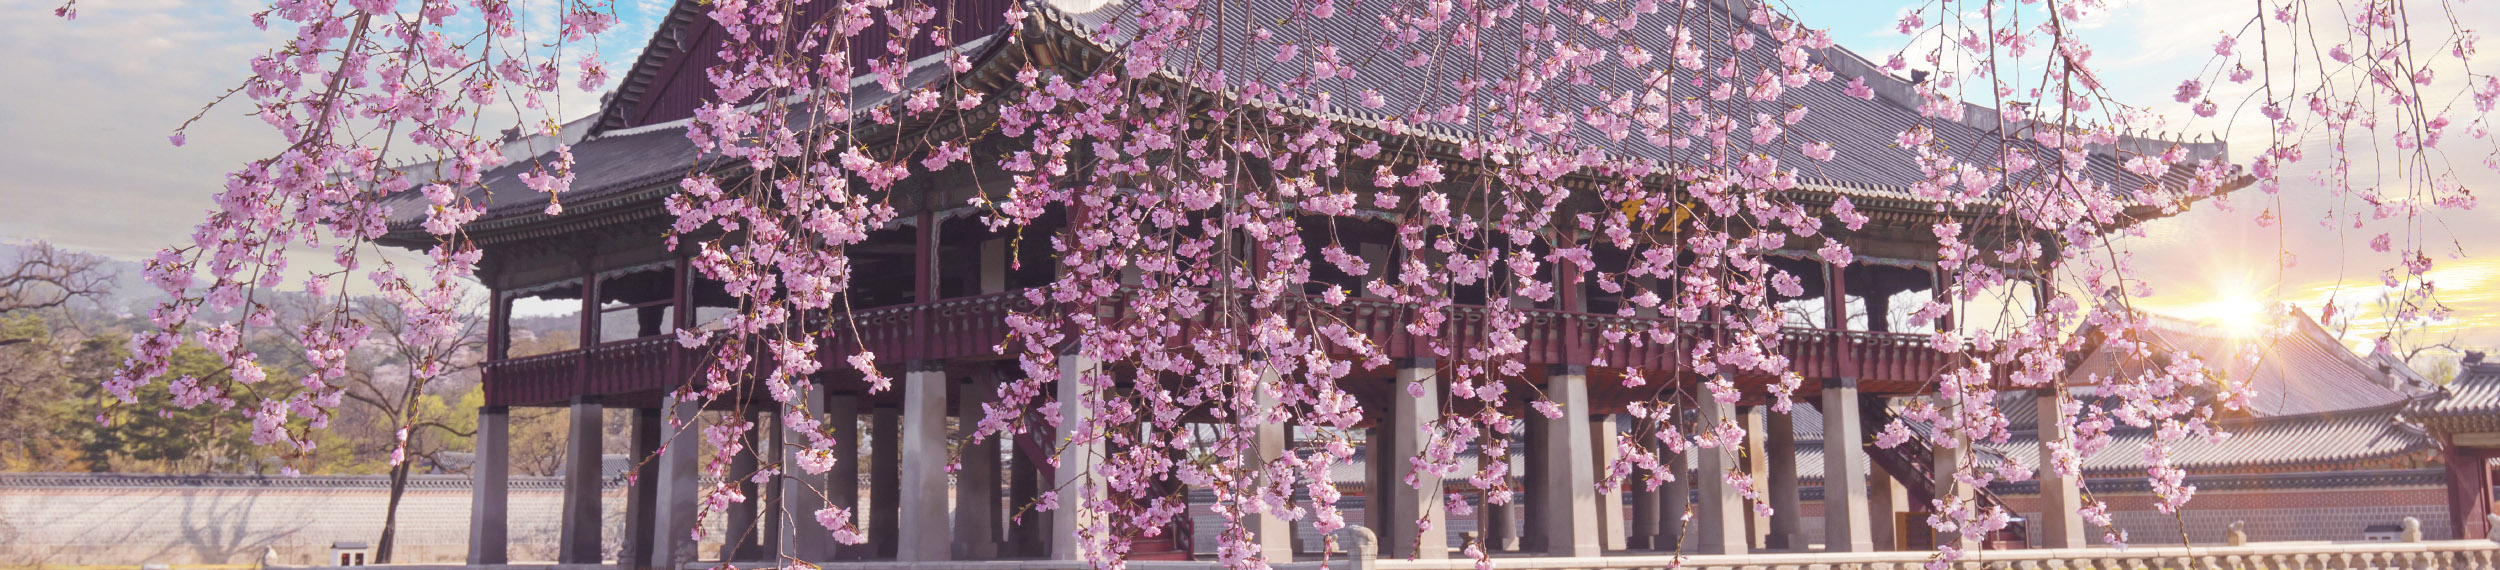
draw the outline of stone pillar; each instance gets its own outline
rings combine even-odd
[[[558,562],[562,564],[597,564],[602,562],[602,482],[603,407],[596,397],[580,396],[573,399],[570,406],[563,477],[564,484]]]
[[[473,475],[471,523],[466,563],[470,565],[498,565],[508,563],[508,528],[506,520],[508,511],[509,443],[509,410],[502,406],[480,407],[474,440],[475,448]]]
[[[1823,416],[1823,431],[1825,552],[1867,552],[1875,550],[1870,533],[1867,480],[1869,460],[1863,448],[1863,430],[1858,398],[1858,384],[1855,378],[1829,378],[1822,381],[1821,411]]]
[[[1271,514],[1250,514],[1244,524],[1250,532],[1255,533],[1256,550],[1254,554],[1274,565],[1293,561],[1295,552],[1294,522]],[[1286,423],[1265,421],[1255,417],[1237,416],[1249,425],[1244,428],[1252,431],[1251,456],[1245,459],[1250,465],[1264,465],[1285,457],[1290,450]],[[1273,409],[1278,401],[1275,395],[1280,379],[1273,369],[1253,373],[1260,388],[1253,401],[1255,409],[1261,411]]]
[[[702,474],[698,460],[702,454],[698,403],[679,400],[671,395],[666,403],[670,410],[663,428],[665,433],[663,448],[658,457],[660,483],[656,488],[657,497],[651,557],[646,566],[667,570],[675,570],[696,559],[697,546],[691,536],[698,519],[698,491]]]
[[[1369,428],[1362,428],[1364,436],[1362,449],[1365,469],[1364,474],[1365,488],[1364,515],[1361,525],[1368,529],[1388,529],[1388,513],[1394,510],[1386,505],[1387,481],[1395,480],[1389,473],[1390,455],[1388,451],[1390,441],[1395,435],[1393,430],[1386,429],[1387,421],[1381,421]]]
[[[1585,367],[1555,365],[1549,367],[1546,396],[1562,407],[1564,415],[1540,435],[1544,438],[1532,452],[1545,457],[1550,480],[1533,491],[1541,495],[1538,508],[1545,510],[1546,555],[1556,557],[1592,557],[1602,555],[1603,542],[1600,535],[1594,452],[1590,436],[1588,388]]]
[[[1793,413],[1778,412],[1765,405],[1756,409],[1763,415],[1764,437],[1764,460],[1768,469],[1756,473],[1767,480],[1761,484],[1773,509],[1764,543],[1766,549],[1777,551],[1802,551],[1808,545],[1802,531],[1802,513],[1798,488]]]
[[[1677,473],[1677,478],[1666,483],[1660,490],[1660,529],[1653,541],[1653,547],[1662,550],[1684,551],[1690,547],[1685,538],[1694,534],[1685,518],[1690,510],[1694,471],[1685,468],[1687,459],[1683,454],[1670,456],[1668,463]]]
[[[834,558],[830,531],[815,519],[815,513],[825,507],[826,497],[832,491],[830,474],[809,474],[799,466],[801,455],[814,446],[814,439],[799,427],[827,419],[827,392],[810,381],[801,380],[791,383],[795,394],[790,405],[783,406],[779,422],[780,456],[784,471],[780,479],[780,513],[774,513],[775,519],[786,515],[790,520],[781,526],[777,554],[785,560],[813,563],[829,562]],[[837,456],[833,459],[839,464],[854,464],[857,458]],[[814,429],[829,433],[831,426],[817,423]]]
[[[901,418],[899,408],[877,407],[872,411],[868,509],[869,539],[877,558],[894,558],[898,554],[900,526],[901,479],[900,464],[902,446],[900,428]]]
[[[1973,500],[1973,491],[1969,486],[1960,484],[1955,476],[1967,460],[1967,451],[1961,448],[1944,446],[1940,442],[1930,446],[1933,454],[1932,487],[1938,500],[1944,501],[1947,505],[1957,502],[1969,505]],[[1936,535],[1936,545],[1953,544],[1964,550],[1977,550],[1983,537],[1966,533],[1955,532],[1950,536],[1939,531]]]
[[[1544,552],[1549,549],[1548,528],[1547,495],[1539,489],[1554,484],[1549,455],[1540,452],[1556,422],[1529,407],[1524,416],[1520,462],[1522,467],[1519,491],[1513,498],[1520,511],[1520,525],[1515,529],[1519,537],[1516,549],[1522,552]]]
[[[1598,523],[1601,548],[1605,550],[1622,550],[1628,547],[1628,532],[1624,506],[1624,485],[1603,488],[1596,494]],[[1593,415],[1590,425],[1592,455],[1592,474],[1596,481],[1603,481],[1605,472],[1620,458],[1618,416],[1610,414]]]
[[[780,514],[788,512],[784,505],[783,486],[769,482],[758,485],[762,500],[758,504],[759,518],[756,548],[750,556],[756,560],[777,560],[781,548],[785,517]],[[756,431],[756,443],[750,450],[762,462],[767,458],[778,459],[780,449],[787,446],[788,439],[784,435],[778,407],[773,406],[760,413]],[[793,468],[785,464],[784,470]]]
[[[925,360],[910,362],[904,380],[900,454],[900,487],[897,560],[910,562],[947,560],[950,546],[948,477],[946,468],[950,460],[945,423],[948,390],[952,382],[947,378],[941,361]]]
[[[1750,535],[1745,530],[1748,513],[1742,497],[1726,477],[1730,472],[1740,470],[1737,454],[1740,450],[1724,448],[1707,449],[1695,448],[1694,486],[1699,487],[1699,503],[1696,507],[1695,533],[1688,550],[1702,554],[1750,554]],[[1700,414],[1696,432],[1718,429],[1739,420],[1734,404],[1717,402],[1705,394],[1697,406]]]
[[[1515,496],[1505,498],[1510,502],[1502,504],[1493,504],[1488,500],[1480,510],[1481,527],[1486,550],[1490,552],[1503,552],[1517,549],[1518,536],[1516,519],[1520,501],[1515,497],[1516,493],[1504,492]]]
[[[1058,464],[1055,468],[1053,487],[1058,489],[1058,506],[1050,513],[1051,525],[1049,558],[1055,560],[1082,560],[1085,542],[1101,538],[1087,536],[1100,531],[1088,527],[1084,515],[1091,514],[1092,506],[1088,504],[1102,492],[1100,484],[1089,477],[1102,447],[1101,440],[1084,433],[1092,413],[1084,398],[1094,390],[1086,384],[1087,377],[1106,373],[1092,357],[1072,351],[1059,356],[1060,377],[1056,385],[1060,414]]]
[[[2039,449],[2037,478],[2040,486],[2041,523],[2036,531],[2037,541],[2029,546],[2036,548],[2081,548],[2087,546],[2085,528],[2081,515],[2082,503],[2081,491],[2076,478],[2059,476],[2052,466],[2054,462],[2054,446],[2067,440],[2068,436],[2060,427],[2065,423],[2060,390],[2052,388],[2035,392]]]
[[[1380,459],[1386,466],[1387,479],[1366,490],[1377,502],[1367,497],[1367,508],[1383,509],[1385,525],[1383,556],[1394,558],[1419,559],[1444,559],[1448,558],[1447,521],[1441,479],[1418,471],[1412,459],[1421,456],[1432,435],[1431,423],[1439,418],[1439,380],[1436,375],[1436,362],[1428,357],[1400,361],[1397,371],[1396,384],[1390,396],[1391,412],[1386,425],[1377,431],[1388,434],[1388,445]],[[1419,531],[1418,519],[1432,521],[1429,531]],[[1421,397],[1412,396],[1415,388],[1421,388]]]
[[[848,523],[858,525],[862,514],[860,496],[862,456],[860,452],[862,437],[859,413],[860,395],[846,393],[827,393],[824,398],[824,422],[832,439],[835,462],[826,475],[824,497],[828,508],[836,507],[848,510],[853,518]],[[875,551],[872,544],[849,545],[831,544],[831,556],[838,560],[867,558]],[[801,528],[814,528],[822,525],[809,524]],[[828,535],[822,539],[831,542]],[[817,532],[829,532],[828,528]]]
[[[634,473],[629,486],[624,533],[621,541],[624,547],[617,557],[621,567],[637,568],[650,559],[659,478],[657,460],[664,426],[661,410],[657,408],[633,408],[630,429],[631,451]]]
[[[1049,514],[1032,510],[1038,497],[1043,479],[1040,473],[1042,457],[1032,450],[1047,448],[1047,444],[1038,443],[1037,433],[1015,435],[1016,442],[1010,445],[1009,476],[1009,544],[1014,555],[1018,557],[1037,557],[1046,555]]]
[[[1768,430],[1765,420],[1767,410],[1761,406],[1738,407],[1738,419],[1742,424],[1746,434],[1740,469],[1753,478],[1759,501],[1770,501],[1770,494],[1767,483],[1769,470],[1767,438]],[[1745,505],[1744,518],[1744,536],[1750,548],[1757,551],[1768,548],[1767,540],[1771,527],[1768,517],[1761,514],[1750,505]]]
[[[760,529],[759,504],[761,498],[759,486],[751,481],[760,464],[757,456],[761,442],[759,415],[751,409],[739,414],[741,420],[752,425],[740,438],[741,444],[747,451],[733,455],[724,482],[733,485],[746,500],[726,506],[726,521],[718,558],[723,561],[751,560],[759,554],[755,548]]]
[[[1649,550],[1657,548],[1657,537],[1660,531],[1660,493],[1650,487],[1652,475],[1636,474],[1627,480],[1627,491],[1631,505],[1627,521],[1626,548],[1636,550]],[[1663,449],[1653,444],[1644,443],[1645,447],[1663,456]]]
[[[1868,495],[1869,537],[1876,551],[1893,551],[1901,548],[1897,514],[1907,503],[1906,490],[1896,478],[1880,464],[1869,462]]]
[[[957,413],[959,432],[958,437],[962,442],[962,467],[957,476],[957,490],[954,543],[951,552],[956,560],[988,560],[998,558],[1001,540],[1000,515],[1000,487],[1001,459],[999,442],[1002,434],[975,442],[973,438],[986,413],[983,405],[994,400],[998,382],[993,374],[985,375],[962,386]]]

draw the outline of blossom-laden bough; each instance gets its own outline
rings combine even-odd
[[[1167,480],[1216,490],[1227,566],[1261,568],[1244,516],[1310,518],[1323,533],[1343,526],[1328,468],[1351,459],[1360,407],[1337,380],[1390,364],[1381,340],[1327,316],[1360,295],[1416,307],[1402,333],[1426,342],[1445,392],[1403,388],[1441,401],[1414,462],[1422,476],[1465,476],[1500,504],[1511,492],[1506,453],[1521,416],[1574,414],[1523,381],[1530,309],[1592,284],[1660,323],[1605,331],[1606,339],[1684,349],[1672,378],[1632,369],[1623,383],[1649,390],[1604,484],[1662,485],[1670,454],[1741,446],[1740,424],[1693,425],[1694,406],[1757,397],[1784,413],[1801,379],[1777,345],[1801,279],[1765,259],[1800,243],[1834,266],[1856,260],[1844,238],[1870,222],[1823,174],[1843,165],[1894,171],[1899,192],[1931,207],[1942,293],[1910,312],[1936,349],[1959,354],[1876,440],[1962,448],[2010,436],[1994,392],[2057,386],[2086,329],[2124,352],[2151,353],[2130,300],[2151,294],[2116,244],[2148,210],[2167,213],[2251,183],[2267,194],[2261,220],[2284,216],[2277,192],[2329,193],[2371,204],[2366,216],[2421,220],[2475,203],[2447,161],[2467,155],[2500,169],[2486,134],[2500,81],[2471,69],[2477,32],[2442,11],[2400,2],[2264,1],[2175,92],[2195,128],[2264,123],[2253,154],[2236,157],[2123,134],[2157,127],[2158,114],[2111,99],[2076,22],[2106,8],[2097,0],[1939,3],[1904,13],[1899,31],[1937,40],[1874,65],[1834,48],[1830,36],[1768,6],[1708,0],[1421,0],[1392,2],[1137,0],[1074,11],[1021,1],[1003,4],[1012,32],[967,42],[948,31],[964,13],[926,2],[885,0],[713,0],[702,7],[727,35],[688,137],[743,169],[691,172],[667,205],[701,272],[742,302],[721,331],[678,334],[714,356],[675,397],[699,401],[758,386],[781,402],[810,459],[781,469],[820,474],[840,459],[793,385],[824,370],[829,349],[847,342],[848,248],[895,220],[904,182],[981,161],[1004,167],[971,201],[992,228],[1011,231],[1063,214],[1066,230],[1020,241],[1055,252],[1061,275],[1008,320],[1024,376],[1003,384],[978,437],[1070,432],[1063,445],[1107,444],[1086,476],[1041,498],[1039,508],[1080,509],[1086,558],[1116,568],[1132,537],[1155,532],[1186,509],[1153,493]],[[346,310],[344,280],[361,273],[414,318],[404,335],[447,335],[478,254],[461,230],[485,208],[460,192],[503,160],[495,138],[476,136],[489,110],[511,110],[553,131],[549,107],[569,71],[584,88],[605,82],[587,43],[616,21],[604,0],[542,6],[493,1],[283,0],[254,18],[295,35],[257,59],[238,94],[292,145],[233,172],[192,242],[148,262],[149,280],[170,293],[110,391],[168,381],[184,405],[223,404],[267,378],[238,339],[273,322],[254,292],[296,283],[331,301],[333,316],[299,330],[313,367],[299,395],[255,411],[256,440],[304,447],[337,403],[343,353],[371,333]],[[2109,399],[2064,402],[2050,470],[2070,479],[2119,425],[2157,429],[2161,441],[2222,437],[2212,420],[2251,398],[2245,387],[2187,358],[2131,376],[2085,379]],[[2375,246],[2400,256],[2382,277],[2407,292],[2391,317],[2406,323],[2445,317],[2428,274],[2436,239],[2411,222]],[[363,261],[389,216],[382,198],[410,191],[426,197],[424,229],[439,239],[422,271]],[[1855,104],[1907,104],[1921,120],[1883,127],[1892,147],[1853,148],[1834,137]],[[1395,225],[1389,261],[1306,239],[1355,216]],[[2011,513],[1941,494],[1932,526],[1971,535],[2003,528]],[[224,357],[231,381],[163,377],[166,354],[189,338]],[[2195,492],[2160,444],[2145,448],[2161,510],[2174,512]],[[1283,423],[1315,435],[1303,452],[1263,458],[1254,449],[1258,429]],[[571,181],[570,152],[559,148],[527,178],[528,187],[560,197]],[[732,418],[700,428],[722,453],[707,465],[718,476],[751,424]],[[1482,291],[1481,334],[1445,336],[1461,289]],[[1962,486],[2035,476],[2017,461],[1955,472]],[[290,278],[283,253],[327,246],[336,266]],[[850,512],[784,513],[823,524],[833,539],[859,541]],[[2031,306],[2026,317],[1989,321],[1967,317],[1980,304]],[[2112,544],[2126,538],[2097,501],[2083,511]],[[841,363],[889,387],[875,353]],[[442,158],[431,173],[392,169],[389,158]],[[2366,155],[2397,175],[2355,175],[2353,160]],[[982,66],[1004,66],[1004,86],[974,85]],[[709,508],[744,499],[726,486],[706,491]],[[1382,275],[1350,289],[1313,275]],[[2322,165],[2311,180],[2285,179],[2301,161]],[[915,65],[913,44],[935,43],[934,62]],[[1100,363],[1062,380],[1062,359]],[[2031,298],[2007,298],[2015,280],[2035,280]],[[1719,475],[1758,500],[1742,470]],[[1771,378],[1749,397],[1735,378]],[[1474,503],[1451,494],[1447,511],[1464,514]],[[2304,139],[2332,139],[2319,158]],[[1924,79],[1898,81],[1918,60]]]

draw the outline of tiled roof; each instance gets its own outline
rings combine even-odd
[[[2231,436],[2218,443],[2193,438],[2172,443],[2174,463],[2192,474],[2273,470],[2350,468],[2355,464],[2424,452],[2436,448],[2431,437],[2418,428],[2400,421],[2402,406],[2388,406],[2380,409],[2225,421],[2221,428]],[[2093,476],[2140,476],[2148,466],[2141,451],[2155,439],[2152,430],[2124,428],[2113,431],[2111,445],[2082,461],[2086,473]],[[2038,440],[2029,425],[2017,425],[2018,430],[2006,442],[1980,442],[1982,463],[2011,460],[2024,465],[2038,465]],[[1798,471],[1802,478],[1820,479],[1823,443],[1820,432],[1805,432],[1806,415],[1816,413],[1808,406],[1798,406]],[[2018,405],[1999,404],[2008,411],[2031,408],[2027,395]],[[1811,424],[1819,426],[1821,418],[1816,414]]]
[[[1414,47],[1385,54],[1380,23],[1403,14],[1412,5],[1394,2],[1344,2],[1331,19],[1291,18],[1298,4],[1287,2],[1245,2],[1204,9],[1226,11],[1204,16],[1229,29],[1195,31],[1190,44],[1167,58],[1174,76],[1193,77],[1188,67],[1211,61],[1254,62],[1230,67],[1223,87],[1196,73],[1195,83],[1232,92],[1252,80],[1274,83],[1308,74],[1313,56],[1272,64],[1278,44],[1292,40],[1308,55],[1323,45],[1335,45],[1354,77],[1317,80],[1311,88],[1332,94],[1330,108],[1302,110],[1354,123],[1382,123],[1391,118],[1441,108],[1457,100],[1455,83],[1472,79],[1490,86],[1513,77],[1520,54],[1550,55],[1551,49],[1524,41],[1521,23],[1546,21],[1523,13],[1479,34],[1478,61],[1453,48],[1428,76],[1404,65]],[[1791,89],[1777,101],[1751,101],[1740,94],[1714,107],[1750,106],[1749,112],[1778,116],[1802,105],[1811,111],[1788,131],[1787,138],[1757,149],[1796,169],[1806,182],[1832,190],[1910,198],[1907,189],[1926,178],[1908,150],[1895,147],[1896,135],[1916,125],[1929,124],[1948,153],[1963,163],[1997,165],[1999,112],[1966,104],[1959,120],[1928,119],[1917,112],[1912,87],[1844,48],[1833,47],[1813,57],[1836,74],[1834,80]],[[1639,16],[1639,25],[1615,39],[1590,38],[1585,27],[1559,22],[1574,42],[1613,51],[1628,41],[1667,61],[1677,26],[1689,29],[1713,66],[1732,53],[1730,30],[1753,27],[1720,2],[1735,2],[1737,11],[1755,3],[1748,0],[1703,0],[1693,3],[1661,2],[1657,13]],[[1537,96],[1545,112],[1574,117],[1605,107],[1607,99],[1642,95],[1652,89],[1647,70],[1601,64],[1586,84],[1558,78]],[[1115,1],[1085,13],[1069,13],[1046,7],[1036,11],[1107,49],[1115,49],[1132,29],[1134,3]],[[1569,132],[1585,144],[1605,148],[1615,155],[1661,162],[1693,163],[1697,151],[1653,145],[1639,132],[1615,142],[1598,129],[1574,122]],[[2091,153],[2093,179],[2138,188],[2146,181],[2120,170],[2110,148]],[[1464,125],[1433,123],[1413,127],[1442,138],[1496,138],[1494,121],[1474,121]],[[1756,47],[1741,54],[1748,70],[1776,67],[1774,41],[1757,30]],[[1711,88],[1690,85],[1690,71],[1678,69],[1675,82],[1656,86],[1672,102],[1705,95]],[[1824,141],[1839,151],[1830,163],[1806,159],[1799,148],[1804,141]],[[1843,93],[1848,81],[1862,76],[1880,95],[1867,101]],[[2172,142],[2130,138],[2120,143],[2132,151],[2160,152]],[[1266,44],[1254,44],[1252,27],[1291,20]],[[2221,142],[2187,145],[2198,158],[2227,154]],[[1365,90],[1377,91],[1387,103],[1376,111],[1354,104]],[[1478,115],[1505,112],[1488,107],[1501,98],[1481,95],[1474,101]],[[2045,156],[2037,145],[2020,138],[2003,143]],[[2184,181],[2183,168],[2165,178],[2170,185]],[[1680,131],[1687,117],[1679,116],[1671,128]]]
[[[2460,429],[2481,430],[2500,429],[2500,363],[2488,362],[2465,363],[2456,377],[2440,388],[2439,392],[2423,399],[2412,411],[2413,415],[2437,429]]]
[[[574,144],[571,149],[575,162],[572,188],[561,195],[569,213],[577,205],[656,188],[674,192],[673,183],[684,176],[728,165],[719,155],[700,153],[687,137],[686,120],[632,128],[608,130]],[[470,198],[488,205],[487,215],[469,226],[472,230],[537,219],[548,202],[548,195],[528,188],[521,177],[538,170],[541,163],[551,164],[557,158],[552,150],[546,153],[491,169],[482,176],[483,184],[466,192]],[[422,194],[412,190],[385,200],[395,229],[407,230],[422,222],[429,206]],[[949,71],[938,58],[923,58],[905,78],[905,91],[945,79]],[[855,109],[869,109],[895,98],[872,80],[865,78],[852,82]],[[982,50],[996,45],[986,40],[964,46],[970,50]]]
[[[2140,373],[2171,356],[2183,354],[2197,356],[2209,370],[2225,371],[2232,380],[2248,382],[2255,392],[2249,414],[2261,417],[2297,415],[2385,407],[2406,401],[2408,396],[2388,387],[2395,382],[2374,364],[2362,360],[2304,314],[2294,311],[2284,316],[2292,321],[2286,333],[2270,339],[2237,337],[2198,323],[2152,315],[2150,339],[2158,353],[2154,359],[2134,358],[2103,348],[2092,351],[2067,376],[2069,385],[2091,385],[2090,377]],[[2254,349],[2256,357],[2252,363],[2239,357],[2243,349]]]
[[[1815,60],[1836,72],[1836,79],[1795,89],[1777,102],[1732,101],[1775,116],[1802,104],[1812,111],[1789,131],[1788,139],[1759,149],[1798,169],[1804,182],[1822,191],[1854,195],[1916,199],[1905,190],[1925,178],[1908,151],[1893,146],[1894,135],[1919,123],[1931,126],[1945,149],[1963,163],[1996,164],[1989,156],[1999,148],[1997,112],[1966,104],[1959,120],[1926,120],[1911,108],[1916,102],[1911,86],[1842,48],[1818,52]],[[653,189],[686,174],[718,166],[717,157],[701,156],[686,139],[682,121],[604,131],[574,146],[576,180],[564,197],[568,209],[595,199]],[[1356,2],[1340,8],[1337,17],[1311,21],[1307,44],[1330,43],[1347,50],[1355,78],[1320,82],[1344,103],[1366,88],[1378,90],[1389,102],[1384,111],[1408,110],[1449,100],[1449,81],[1428,82],[1405,69],[1399,57],[1367,57],[1365,42],[1381,36],[1375,24],[1394,2]],[[1728,31],[1744,24],[1715,2],[1744,0],[1713,0],[1688,9],[1669,2],[1624,37],[1656,54],[1670,53],[1671,29],[1679,23],[1699,35],[1699,44],[1719,59],[1729,54]],[[548,197],[527,188],[519,179],[553,157],[544,154],[489,171],[470,195],[489,204],[490,212],[473,230],[536,220]],[[1277,21],[1291,3],[1225,3],[1220,9],[1246,12],[1226,20],[1241,33],[1202,33],[1182,62],[1222,50],[1236,61],[1271,61],[1250,56],[1273,47],[1247,45],[1247,21]],[[1646,85],[1631,69],[1599,74],[1592,85],[1555,85],[1543,97],[1548,111],[1575,115],[1600,106],[1602,97],[1642,93]],[[1091,12],[1072,15],[1035,1],[1033,9],[1060,26],[1055,31],[1092,39],[1102,24],[1120,19],[1132,4],[1117,1]],[[1691,162],[1637,134],[1617,142],[1586,126],[1574,126],[1571,135],[1627,158]],[[674,51],[689,25],[709,25],[680,2],[657,31],[650,46]],[[2126,187],[2142,186],[2144,181],[2119,169],[2112,149],[2098,147],[2091,155],[2093,179]],[[409,192],[386,201],[396,230],[411,231],[427,209],[421,195]],[[648,72],[660,56],[648,53],[608,108],[657,88]],[[1532,51],[1514,28],[1485,34],[1481,53],[1505,55]],[[1419,125],[1420,135],[1446,139],[1484,135],[1488,120],[1465,125]],[[1352,122],[1378,124],[1392,114],[1343,104],[1316,112]],[[1805,159],[1798,148],[1805,140],[1827,141],[1839,151],[1830,163]],[[860,110],[892,97],[870,82],[854,82]],[[934,58],[925,58],[906,85],[917,86],[944,76]],[[1880,96],[1864,101],[1841,92],[1846,81],[1863,76]],[[1283,64],[1262,65],[1267,79],[1305,72],[1310,57]],[[1772,53],[1767,36],[1743,55],[1751,68],[1767,64]],[[2172,142],[2128,137],[2119,144],[2131,151],[2158,152]],[[1479,67],[1488,82],[1509,75],[1501,65],[1444,66],[1444,71]],[[2196,158],[2225,154],[2221,143],[2187,144]],[[1698,95],[1697,88],[1684,84],[1666,86],[1671,100]],[[2166,174],[2163,183],[2174,186],[2185,180],[2185,166]],[[2003,143],[2039,152],[2027,139]],[[678,74],[676,81],[703,80],[700,74]],[[979,51],[990,51],[1006,44],[993,42]]]

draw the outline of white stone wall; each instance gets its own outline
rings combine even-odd
[[[275,548],[274,564],[304,565],[324,561],[333,541],[377,542],[389,497],[381,487],[162,486],[152,487],[0,486],[0,566],[114,564],[248,564],[257,561],[267,549]],[[471,499],[465,486],[451,489],[410,489],[400,506],[395,563],[457,563],[465,559]],[[515,561],[552,561],[560,530],[560,494],[550,485],[525,485],[517,478],[510,499],[511,558]],[[611,487],[605,496],[606,522],[602,535],[611,556],[618,550],[624,511],[623,487]],[[717,527],[723,517],[712,517],[706,522]]]

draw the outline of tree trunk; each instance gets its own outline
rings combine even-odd
[[[384,523],[376,545],[373,563],[378,564],[391,564],[395,535],[396,515],[405,492],[412,461],[403,461],[392,467],[390,474],[390,483],[389,496]]]

